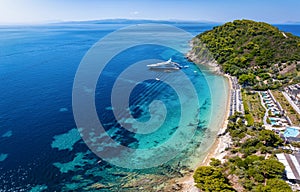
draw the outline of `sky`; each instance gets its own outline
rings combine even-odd
[[[95,20],[121,18],[134,19],[174,20],[210,21],[217,22],[225,22],[237,19],[250,19],[272,23],[300,22],[300,0],[207,0],[0,0],[0,24],[44,23],[66,21],[74,21]]]

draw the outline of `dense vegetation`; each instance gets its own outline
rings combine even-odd
[[[274,155],[279,152],[283,152],[284,150],[280,148],[283,144],[283,140],[272,131],[263,129],[260,125],[245,125],[245,117],[242,115],[237,113],[230,117],[227,129],[232,139],[233,144],[227,149],[228,153],[223,164],[219,160],[213,159],[211,161],[210,166],[202,166],[197,169],[194,175],[194,179],[197,184],[196,186],[203,191],[238,191],[269,192],[288,192],[292,191],[288,184],[284,181],[282,179],[284,172],[284,165],[277,160]],[[211,183],[215,183],[214,187]]]
[[[275,89],[285,84],[299,82],[300,78],[297,75],[297,70],[300,70],[300,37],[294,36],[290,33],[284,33],[277,28],[266,23],[247,20],[236,20],[214,28],[195,37],[193,41],[193,48],[192,52],[199,58],[204,57],[208,57],[208,51],[215,61],[222,66],[223,71],[230,74],[238,77],[241,84],[245,86],[249,86],[258,90],[264,90],[268,88]]]
[[[266,111],[264,107],[261,104],[260,97],[258,93],[256,93],[248,92],[243,89],[242,92],[243,103],[245,112],[245,117],[247,121],[248,125],[252,126],[253,125],[256,123],[257,124],[263,124],[263,119]]]
[[[194,179],[197,184],[196,186],[203,191],[224,191],[222,192],[229,191],[234,191],[233,187],[230,184],[228,180],[223,174],[220,168],[208,166],[204,166],[200,167],[196,170],[194,175]]]

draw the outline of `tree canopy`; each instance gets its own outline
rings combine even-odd
[[[258,89],[271,88],[277,88],[284,79],[288,78],[284,69],[294,62],[294,66],[292,71],[296,72],[296,68],[300,68],[296,61],[300,61],[300,38],[289,33],[282,32],[278,28],[263,22],[257,22],[249,20],[234,20],[236,21],[226,23],[221,26],[217,26],[210,30],[200,34],[193,39],[193,48],[192,52],[199,58],[209,55],[222,66],[223,71],[232,75],[239,77],[239,82],[247,86],[251,86],[259,84],[256,88]],[[279,78],[280,81],[276,81],[270,85],[264,81],[272,78]],[[257,75],[258,79],[255,78]],[[268,87],[272,85],[273,87]]]
[[[266,185],[260,185],[256,187],[253,191],[256,192],[292,192],[292,191],[288,184],[284,181],[280,179],[269,179],[266,183]]]
[[[224,192],[228,192],[235,191],[231,186],[229,183],[228,179],[223,175],[220,169],[214,167],[208,166],[201,166],[195,171],[194,176],[194,180],[198,188],[204,191],[211,192],[220,191]]]
[[[271,192],[285,192],[283,191],[290,192],[291,190],[290,186],[283,180],[285,166],[281,162],[276,159],[275,154],[279,152],[277,148],[283,146],[283,142],[281,138],[272,131],[264,129],[260,124],[252,125],[245,125],[245,116],[239,113],[236,113],[229,117],[228,120],[227,130],[231,137],[233,144],[226,149],[228,151],[225,157],[225,161],[223,163],[219,160],[212,158],[209,166],[202,166],[197,169],[194,175],[194,180],[197,187],[201,189],[201,191],[234,191]]]

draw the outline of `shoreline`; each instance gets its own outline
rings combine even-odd
[[[200,190],[196,187],[194,182],[193,175],[197,168],[201,166],[208,166],[211,158],[215,158],[221,160],[221,162],[224,162],[224,157],[228,154],[225,150],[231,141],[231,138],[228,133],[223,135],[219,136],[219,134],[226,130],[228,122],[228,118],[230,110],[230,95],[232,86],[230,76],[225,74],[223,74],[227,81],[229,86],[228,87],[228,94],[226,106],[226,111],[225,116],[224,116],[222,125],[219,130],[218,134],[214,140],[213,144],[210,147],[207,154],[205,155],[204,159],[200,160],[199,163],[193,172],[175,181],[177,186],[178,185],[182,186],[181,190],[179,191],[190,192],[199,192]]]
[[[187,59],[192,62],[193,62],[197,65],[204,66],[208,67],[209,70],[216,75],[223,76],[226,80],[228,85],[227,90],[228,96],[227,94],[225,114],[221,122],[222,122],[217,134],[212,145],[210,145],[207,153],[204,158],[200,160],[193,172],[188,174],[182,178],[174,180],[174,185],[181,186],[180,191],[191,192],[199,192],[200,190],[195,187],[193,176],[194,173],[199,166],[208,166],[211,158],[219,159],[223,163],[225,159],[223,158],[228,154],[225,150],[231,142],[231,138],[229,134],[225,134],[226,128],[227,130],[228,119],[230,112],[230,107],[231,101],[230,97],[232,88],[231,76],[223,73],[218,65],[214,62],[207,62],[203,64],[196,60],[196,56],[192,50],[186,54]],[[190,44],[192,48],[193,41],[191,41]]]
[[[202,72],[206,74],[205,76],[209,89],[211,101],[208,102],[211,108],[207,120],[206,129],[196,142],[197,146],[196,145],[191,154],[186,156],[186,161],[181,163],[187,166],[174,175],[162,175],[158,176],[154,174],[149,173],[146,178],[142,177],[138,178],[134,177],[130,179],[132,181],[121,187],[128,188],[133,188],[144,185],[138,189],[153,191],[164,191],[171,192],[175,191],[194,192],[199,192],[199,189],[195,185],[193,177],[194,173],[199,166],[208,165],[211,158],[216,158],[222,160],[227,154],[225,150],[232,139],[226,135],[222,134],[226,130],[228,122],[227,120],[230,113],[231,92],[232,86],[231,77],[221,72],[220,67],[213,65],[202,64],[194,62],[194,63]],[[147,179],[148,184],[144,183]],[[153,187],[154,183],[157,187]]]
[[[230,142],[231,140],[231,138],[228,133],[225,134],[226,129],[227,129],[229,113],[230,111],[230,95],[232,87],[232,84],[231,79],[229,75],[224,74],[223,76],[226,77],[226,78],[228,82],[228,95],[227,99],[225,116],[223,120],[222,126],[220,128],[217,137],[212,145],[210,150],[209,151],[209,152],[201,163],[199,163],[199,166],[205,166],[209,165],[210,161],[211,158],[215,158],[220,160],[223,161],[227,153],[226,154],[225,150]]]
[[[186,53],[185,57],[191,62],[195,63],[196,65],[205,66],[209,68],[213,73],[218,75],[223,76],[225,75],[222,71],[220,66],[218,65],[216,60],[212,58],[212,56],[208,53],[202,55],[203,59],[199,59],[194,50],[193,51],[194,39],[193,39],[189,42],[189,46],[191,47],[191,50]]]
[[[207,67],[213,74],[221,76],[225,78],[227,82],[228,85],[227,90],[228,95],[227,95],[225,112],[220,128],[219,128],[217,137],[214,139],[214,143],[211,146],[208,153],[205,157],[197,166],[202,166],[209,165],[210,159],[212,158],[216,158],[220,160],[224,159],[225,154],[222,158],[221,152],[225,150],[225,148],[224,143],[228,143],[231,141],[231,137],[227,134],[225,134],[226,128],[227,130],[228,119],[230,112],[230,107],[231,101],[230,97],[232,88],[232,85],[231,76],[222,72],[221,68],[217,63],[215,60],[211,59],[210,61],[204,62],[198,59],[197,60],[197,55],[195,55],[195,53],[192,49],[186,54],[186,58],[197,65]],[[189,41],[189,45],[193,48],[194,40]]]

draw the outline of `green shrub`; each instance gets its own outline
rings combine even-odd
[[[247,121],[248,125],[249,126],[253,126],[254,124],[254,119],[252,115],[250,114],[246,114],[245,117]]]
[[[196,184],[196,187],[204,191],[225,191],[229,192],[231,191],[235,191],[231,185],[230,184],[228,179],[223,175],[222,171],[218,168],[213,167],[209,166],[200,166],[195,172],[193,177]]]

